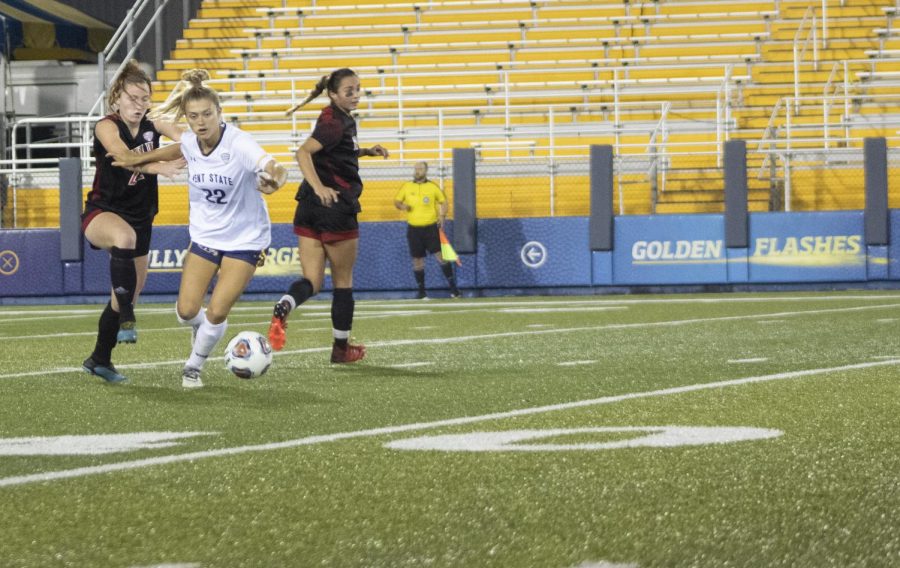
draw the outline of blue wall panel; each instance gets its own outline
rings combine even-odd
[[[479,287],[503,288],[508,287],[584,286],[591,285],[591,254],[588,243],[588,217],[567,217],[563,218],[492,219],[478,221],[477,283]]]
[[[724,216],[716,215],[623,216],[615,219],[613,252],[591,253],[588,241],[588,219],[584,217],[509,219],[491,219],[478,221],[478,253],[461,255],[463,266],[455,268],[460,288],[537,288],[561,286],[681,285],[688,284],[831,282],[900,279],[900,210],[890,211],[890,245],[869,247],[864,244],[863,212],[755,213],[749,219],[750,249],[724,249]],[[50,296],[66,294],[107,294],[109,289],[108,253],[85,247],[84,263],[60,263],[59,232],[55,230],[0,230],[0,296]],[[361,226],[360,250],[354,276],[356,290],[413,291],[415,286],[406,240],[406,223],[366,223]],[[150,254],[150,275],[144,292],[148,294],[176,294],[189,237],[185,226],[156,226]],[[300,274],[297,239],[288,223],[273,226],[273,240],[266,263],[249,285],[248,292],[270,294],[275,301]],[[438,296],[446,295],[447,284],[434,258],[426,261],[427,287]],[[326,276],[324,290],[331,289],[331,278]]]
[[[613,280],[615,284],[639,285],[725,283],[728,279],[724,241],[724,215],[666,215],[662,216],[620,216],[615,219],[613,266]]]
[[[890,210],[889,226],[890,244],[888,248],[889,257],[888,276],[891,279],[900,279],[900,210]]]
[[[750,282],[771,282],[850,281],[866,281],[866,250],[863,233],[863,211],[837,212],[757,213],[750,215]]]
[[[0,297],[17,296],[61,295],[64,291],[63,265],[60,260],[60,238],[58,230],[0,230]]]

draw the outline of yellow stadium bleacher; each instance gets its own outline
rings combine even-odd
[[[626,214],[723,211],[722,145],[727,138],[748,140],[750,210],[768,210],[789,187],[792,209],[861,208],[862,196],[855,181],[860,168],[820,169],[805,163],[789,171],[783,159],[788,146],[795,152],[818,148],[829,137],[841,140],[834,147],[858,148],[861,135],[896,135],[881,118],[900,111],[900,102],[891,98],[900,83],[900,38],[891,24],[897,13],[896,0],[721,0],[428,0],[206,0],[156,77],[154,101],[162,102],[187,68],[202,67],[212,71],[211,85],[220,91],[227,119],[251,131],[285,163],[309,130],[324,99],[290,117],[283,112],[308,92],[319,76],[346,65],[358,71],[366,94],[358,112],[361,138],[381,141],[405,161],[389,162],[396,179],[374,168],[363,197],[363,220],[398,219],[390,201],[411,160],[424,159],[447,165],[452,148],[477,146],[482,165],[544,163],[571,160],[583,164],[590,144],[617,145],[616,210]],[[588,197],[587,175],[583,172],[550,180],[550,175],[495,176],[479,186],[479,214],[488,216],[583,215]],[[165,186],[165,196],[176,204],[162,209],[160,223],[186,221],[183,188]],[[275,220],[289,222],[293,201],[289,191],[269,198]],[[848,113],[840,97],[822,98],[836,92],[852,101]],[[665,130],[665,135],[651,145],[650,133]],[[811,16],[816,16],[816,46],[812,41]]]

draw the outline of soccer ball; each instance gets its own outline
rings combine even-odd
[[[225,350],[225,367],[239,378],[246,379],[256,378],[266,373],[272,363],[273,353],[268,340],[261,334],[251,331],[242,331],[232,338]]]

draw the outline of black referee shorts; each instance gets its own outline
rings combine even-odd
[[[407,231],[407,237],[410,253],[413,258],[424,258],[427,253],[435,254],[441,251],[441,247],[439,235],[439,230],[437,224],[423,226],[415,226],[409,225]]]

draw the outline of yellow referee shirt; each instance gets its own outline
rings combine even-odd
[[[433,182],[426,180],[423,184],[410,181],[403,184],[395,197],[395,201],[403,203],[411,208],[406,212],[408,224],[412,226],[428,226],[437,223],[438,219],[439,204],[446,202],[446,197],[438,185]]]

